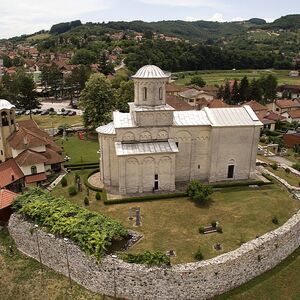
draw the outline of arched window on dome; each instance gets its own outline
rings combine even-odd
[[[163,100],[163,90],[161,86],[159,89],[159,100]]]
[[[143,98],[145,102],[147,99],[147,89],[145,86],[143,89]]]
[[[8,121],[8,117],[6,112],[4,110],[1,114],[2,126],[8,126],[9,125]]]

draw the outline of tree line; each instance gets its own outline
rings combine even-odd
[[[219,99],[223,99],[226,103],[231,105],[238,104],[245,101],[255,100],[260,103],[264,104],[268,103],[272,101],[276,98],[277,86],[278,85],[277,78],[271,74],[269,75],[260,77],[259,79],[255,79],[255,78],[250,81],[248,79],[245,75],[240,82],[238,80],[234,80],[232,86],[229,81],[225,81],[225,85],[220,86],[217,97],[218,96]]]

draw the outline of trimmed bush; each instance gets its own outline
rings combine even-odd
[[[213,192],[212,187],[208,185],[205,185],[200,182],[196,180],[192,180],[189,185],[187,189],[187,193],[190,198],[200,203],[204,203],[208,200],[210,196]]]
[[[89,201],[88,197],[85,197],[84,200],[84,205],[88,206],[89,205]]]
[[[158,251],[156,252],[144,251],[146,252],[134,254],[132,253],[125,253],[121,254],[121,258],[125,261],[129,263],[144,264],[148,265],[149,266],[159,266],[170,265],[170,257],[163,253]]]
[[[217,221],[213,220],[211,223],[211,226],[215,228],[217,227]]]
[[[75,186],[70,186],[68,190],[69,197],[70,196],[75,196],[77,194],[77,190]]]
[[[56,198],[47,191],[36,188],[16,198],[13,204],[13,209],[22,215],[30,219],[35,223],[47,229],[47,232],[64,237],[66,237],[73,241],[86,253],[94,256],[99,260],[111,245],[113,241],[120,240],[128,236],[128,232],[121,223],[107,216],[80,207],[71,203],[62,197]]]
[[[290,174],[291,172],[292,171],[288,168],[285,168],[285,170],[286,174]]]
[[[61,183],[62,187],[66,187],[68,184],[66,177],[63,177],[61,181]]]
[[[200,261],[204,259],[204,257],[202,253],[200,248],[198,248],[194,256],[194,258],[198,261]]]
[[[273,170],[277,170],[278,169],[278,165],[275,161],[271,166]]]
[[[300,163],[296,163],[292,165],[292,168],[297,169],[295,170],[300,171]]]
[[[272,219],[272,223],[276,225],[279,225],[279,221],[277,217],[275,215]]]
[[[95,200],[99,200],[97,201],[101,200],[101,196],[100,192],[96,192],[95,198],[97,199]]]
[[[203,226],[200,226],[199,228],[199,232],[200,234],[204,234],[205,232],[205,230]]]

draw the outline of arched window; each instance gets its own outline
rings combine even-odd
[[[7,114],[4,110],[1,114],[2,124],[2,126],[8,126],[9,125],[8,120]]]
[[[37,167],[36,166],[32,166],[31,169],[31,174],[37,174]]]
[[[147,100],[147,89],[145,86],[143,89],[143,99],[146,100]]]
[[[159,89],[159,100],[162,100],[163,98],[163,91],[161,86]]]

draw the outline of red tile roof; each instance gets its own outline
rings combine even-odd
[[[22,152],[16,157],[15,158],[16,163],[20,166],[28,166],[47,162],[47,158],[41,153],[34,151],[27,149],[29,150],[25,150]]]
[[[267,107],[261,104],[254,100],[252,100],[250,101],[245,103],[245,105],[249,105],[253,110],[253,111],[257,112],[258,111],[262,111],[267,110]]]
[[[194,108],[190,105],[187,103],[182,99],[176,96],[167,96],[166,102],[177,111],[183,111],[190,110],[194,110]]]
[[[271,120],[278,121],[285,119],[286,118],[273,112],[270,112],[266,114],[264,118],[267,119]]]
[[[214,99],[208,103],[207,107],[212,108],[222,108],[229,107],[231,106],[221,100],[217,99]]]
[[[300,110],[293,110],[286,113],[293,119],[298,118],[296,119],[300,118]]]
[[[286,108],[290,108],[299,107],[300,109],[300,102],[296,99],[279,99],[281,100],[277,100],[275,103],[277,106],[283,109]]]
[[[28,184],[41,181],[46,180],[47,178],[45,174],[46,173],[40,173],[38,174],[30,175],[25,177],[25,181],[27,185]]]
[[[11,191],[5,189],[1,189],[0,192],[0,209],[6,208],[7,207],[11,205],[13,201],[13,200],[19,195]]]
[[[0,188],[3,188],[16,181],[24,177],[24,175],[23,173],[17,164],[14,159],[10,159],[0,164]]]
[[[45,152],[41,153],[47,160],[46,165],[57,164],[55,163],[60,163],[64,162],[64,158],[58,153],[50,148],[47,147]]]

